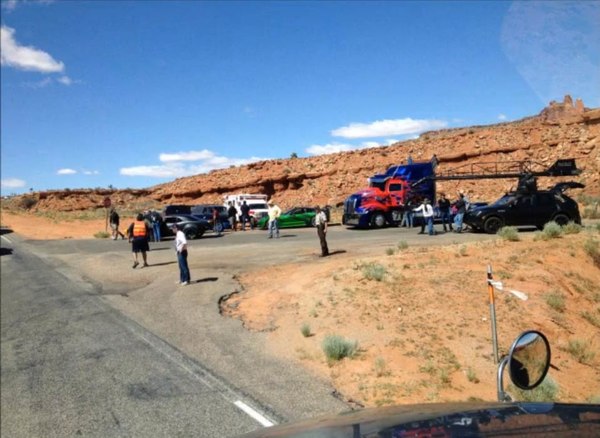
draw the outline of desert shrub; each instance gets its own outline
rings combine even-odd
[[[554,221],[551,221],[545,224],[542,232],[545,238],[545,240],[550,239],[557,238],[561,236],[563,231],[562,227]]]
[[[377,263],[368,263],[362,267],[362,272],[364,277],[368,280],[382,281],[385,277],[387,273],[385,267]]]
[[[570,340],[566,347],[564,349],[570,354],[579,362],[583,364],[588,364],[594,359],[595,355],[595,351],[590,351],[591,345],[589,341],[578,339]]]
[[[458,255],[463,256],[467,256],[467,246],[465,245],[461,245],[458,250]]]
[[[533,402],[549,402],[556,401],[559,393],[559,385],[547,374],[542,383],[532,390],[522,390],[517,388],[512,385],[510,387],[510,392],[514,395],[514,399],[518,401]]]
[[[392,255],[396,252],[395,251],[393,248],[386,248],[386,254],[391,256]]]
[[[565,234],[577,234],[581,232],[582,228],[580,225],[572,221],[571,221],[562,227],[564,235]]]
[[[500,229],[496,234],[504,240],[513,241],[519,241],[520,237],[517,228],[512,226],[505,226]]]
[[[397,245],[397,247],[399,250],[403,250],[408,248],[408,243],[405,241],[399,241]]]
[[[600,212],[599,203],[595,203],[584,207],[582,214],[583,218],[590,219],[599,219],[600,217]]]
[[[94,236],[95,238],[100,239],[108,238],[110,237],[110,233],[104,231],[100,231],[94,234]]]
[[[354,356],[358,348],[358,344],[357,341],[347,340],[341,336],[337,335],[329,335],[323,340],[322,347],[324,353],[328,360],[340,360],[346,357],[350,358]]]
[[[23,197],[22,197],[19,203],[19,207],[23,209],[28,210],[35,206],[37,203],[37,199],[34,198],[29,196],[25,196]]]
[[[466,375],[469,382],[474,383],[479,383],[480,381],[475,372],[472,368],[468,368],[466,372]]]
[[[600,311],[596,311],[597,315],[590,311],[584,311],[580,314],[584,319],[593,325],[599,328],[600,328]]]
[[[303,336],[305,337],[309,337],[311,334],[311,329],[309,324],[305,323],[303,323],[300,330]]]
[[[383,357],[377,357],[375,360],[374,365],[374,369],[377,377],[381,377],[390,374],[387,368],[385,360]]]
[[[584,243],[584,250],[588,256],[590,256],[596,266],[600,267],[600,252],[599,245],[598,241],[592,238],[588,238]]]
[[[565,296],[559,292],[555,291],[549,293],[545,296],[546,302],[550,307],[558,312],[562,312],[566,309],[565,300]]]

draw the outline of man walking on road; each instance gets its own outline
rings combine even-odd
[[[112,238],[113,240],[117,240],[120,235],[123,240],[125,239],[124,233],[120,232],[119,229],[120,217],[114,208],[112,208],[110,214],[110,224],[112,232]]]
[[[176,233],[175,244],[180,274],[180,280],[179,284],[186,287],[190,282],[190,273],[187,261],[188,252],[187,249],[187,240],[184,233],[179,226],[173,224],[173,229]]]
[[[321,257],[325,257],[329,255],[328,245],[326,240],[327,226],[327,217],[325,212],[318,206],[314,209],[316,210],[315,223],[317,229],[317,233],[320,241],[321,251]]]
[[[245,199],[240,207],[241,213],[240,219],[241,217],[241,223],[242,231],[245,231],[246,227],[246,222],[248,222],[251,230],[253,229],[253,225],[250,216],[250,208],[246,202]]]
[[[269,206],[268,210],[269,222],[268,220],[269,239],[273,238],[273,234],[277,238],[279,238],[278,218],[281,214],[281,209],[275,204],[274,204],[273,200],[269,200],[268,205]]]

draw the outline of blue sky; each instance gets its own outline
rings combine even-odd
[[[294,152],[302,157],[385,144],[414,137],[427,130],[504,122],[536,114],[551,100],[561,100],[567,92],[590,107],[600,107],[600,2],[488,2],[268,1],[95,1],[2,0],[1,73],[1,173],[3,195],[50,189],[109,187],[147,187],[180,177],[262,159],[287,158]]]

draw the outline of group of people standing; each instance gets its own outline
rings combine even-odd
[[[247,223],[252,231],[254,229],[254,225],[251,219],[250,212],[250,206],[243,200],[239,213],[233,202],[229,202],[227,210],[228,221],[232,230],[233,231],[237,231],[238,223],[238,218],[241,225],[241,230],[245,232]],[[218,220],[218,210],[214,208],[213,213],[213,222],[216,224]]]
[[[463,218],[469,206],[469,200],[460,190],[457,194],[457,198],[452,204],[443,192],[440,196],[437,205],[444,232],[451,231],[458,233],[463,232]],[[434,223],[435,212],[430,200],[425,198],[421,204],[415,208],[408,208],[405,212],[400,226],[404,226],[413,227],[414,212],[422,212],[422,217],[420,234],[424,234],[426,228],[429,235],[434,235],[437,233],[434,228]],[[452,221],[452,214],[455,216]]]

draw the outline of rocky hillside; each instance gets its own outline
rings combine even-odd
[[[557,158],[575,158],[583,173],[575,179],[586,184],[585,194],[600,195],[600,108],[587,109],[581,100],[574,101],[567,95],[563,102],[552,102],[537,115],[513,122],[484,126],[477,126],[426,132],[417,139],[400,142],[389,146],[304,158],[268,160],[179,179],[143,190],[87,190],[49,191],[29,194],[12,201],[23,203],[23,197],[28,198],[32,211],[64,211],[83,210],[102,206],[102,201],[107,195],[118,205],[124,207],[143,204],[155,207],[172,203],[221,203],[223,195],[243,192],[268,194],[282,206],[323,204],[340,205],[349,194],[366,185],[368,176],[383,172],[391,165],[405,162],[409,155],[416,161],[430,159],[435,153],[440,163],[438,171],[443,172],[459,168],[467,170],[477,163],[529,160],[537,164],[539,170],[549,167]],[[475,181],[452,181],[439,183],[438,190],[448,192],[452,198],[457,188],[469,192],[472,200],[493,200],[517,182],[512,180],[479,180]],[[559,180],[541,178],[539,187],[550,186]]]

